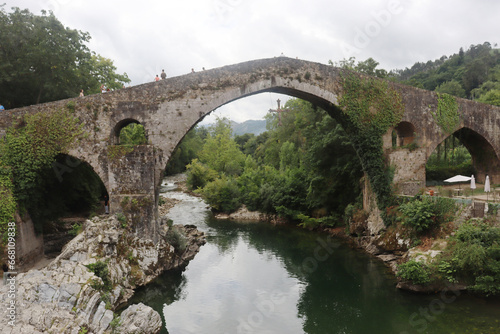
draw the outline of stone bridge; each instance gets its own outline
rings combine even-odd
[[[244,97],[264,92],[281,93],[306,100],[324,109],[334,117],[339,116],[338,97],[341,90],[341,69],[317,63],[282,57],[247,62],[180,76],[110,92],[9,110],[0,115],[0,137],[15,118],[27,113],[41,112],[71,106],[84,125],[89,136],[77,147],[71,150],[69,154],[90,164],[102,180],[109,193],[111,212],[117,212],[129,209],[143,212],[136,225],[136,233],[155,238],[158,226],[157,202],[162,173],[173,151],[189,130],[212,111],[223,105]],[[448,136],[435,121],[431,112],[437,110],[438,98],[436,93],[398,84],[389,83],[401,94],[405,109],[402,121],[384,135],[384,148],[388,163],[395,166],[394,182],[399,192],[405,194],[414,194],[425,185],[425,165],[428,158],[438,145]],[[458,98],[460,124],[454,131],[471,153],[479,182],[483,182],[488,173],[493,183],[500,183],[499,155],[500,151],[500,108]],[[136,146],[133,152],[121,153],[119,143],[119,130],[131,123],[141,123],[145,128],[148,145]],[[397,133],[397,146],[393,145],[392,133]],[[404,148],[411,144],[412,149]]]

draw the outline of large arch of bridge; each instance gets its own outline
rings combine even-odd
[[[485,175],[489,175],[492,180],[492,183],[500,183],[500,160],[496,151],[490,140],[474,130],[468,127],[462,127],[449,136],[454,136],[455,136],[468,150],[472,157],[472,163],[478,174],[476,177],[480,182],[484,182]],[[439,142],[435,142],[428,147],[427,159],[440,143],[442,143],[448,136],[443,136]]]

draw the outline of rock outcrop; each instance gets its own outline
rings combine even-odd
[[[6,309],[0,318],[0,327],[3,333],[67,333],[76,334],[85,328],[87,333],[111,333],[113,329],[121,333],[136,333],[140,326],[140,333],[158,333],[162,326],[160,315],[149,307],[142,304],[129,306],[119,317],[114,311],[132,296],[134,288],[148,283],[164,271],[184,264],[193,258],[205,241],[204,234],[192,226],[163,226],[162,239],[157,243],[139,238],[114,216],[105,218],[99,217],[85,222],[83,231],[64,247],[62,252],[52,263],[42,270],[34,270],[15,276],[15,297],[12,297],[12,291],[8,284],[0,289],[0,302],[4,305],[10,305],[11,301],[15,301],[15,317],[9,318],[12,312]],[[166,240],[176,240],[170,243]]]

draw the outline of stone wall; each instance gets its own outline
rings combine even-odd
[[[17,271],[21,272],[35,262],[44,257],[43,240],[43,235],[35,233],[34,225],[30,217],[26,212],[22,217],[16,212],[15,219],[17,231],[16,244],[16,266]]]

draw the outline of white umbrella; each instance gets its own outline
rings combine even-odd
[[[454,183],[461,182],[466,182],[471,180],[471,177],[469,177],[461,175],[457,175],[453,177],[448,179],[444,180],[444,182]]]
[[[476,189],[475,178],[473,174],[471,177],[470,189],[471,187],[472,191],[472,196],[473,194],[473,190]]]
[[[457,175],[453,177],[448,179],[444,180],[444,182],[453,183],[457,183],[470,181],[471,179],[471,177],[469,177],[461,175]],[[461,189],[459,183],[459,193]]]
[[[488,200],[488,194],[491,191],[490,186],[490,180],[488,174],[486,177],[484,188],[484,192],[486,192],[487,194],[487,202]]]

